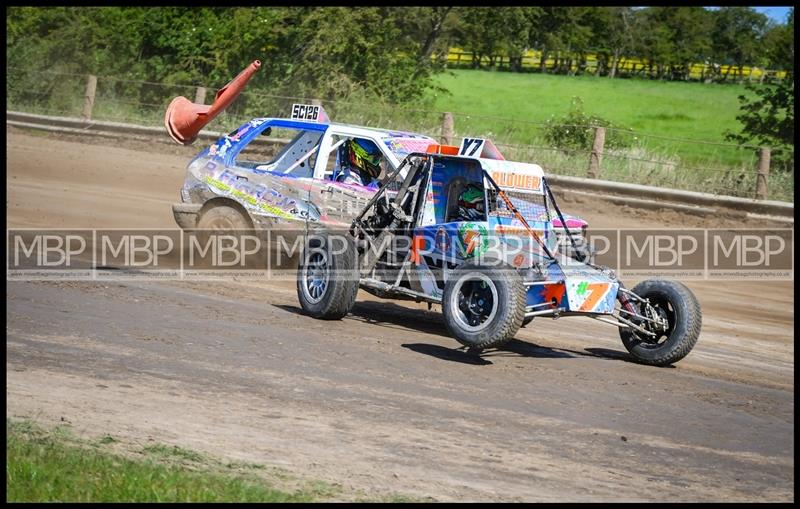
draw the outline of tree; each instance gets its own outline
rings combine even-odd
[[[773,69],[782,69],[793,73],[794,59],[794,41],[793,22],[794,8],[789,11],[786,24],[775,24],[771,25],[764,36],[763,45],[763,50],[765,54],[768,66]]]
[[[761,41],[765,34],[769,18],[749,7],[736,7],[723,7],[713,12],[714,26],[712,31],[713,53],[718,62],[735,65],[738,69],[739,78],[741,79],[744,65],[757,63],[761,49]]]
[[[656,77],[660,79],[664,76],[664,62],[669,61],[673,48],[673,37],[672,30],[659,19],[659,8],[650,7],[637,11],[634,22],[636,32],[642,34],[634,46],[636,54],[648,61],[648,76],[653,77],[653,67],[656,67]]]
[[[530,34],[529,39],[531,46],[541,48],[539,67],[541,72],[547,72],[547,59],[552,56],[554,60],[553,71],[557,73],[573,74],[582,71],[586,64],[586,53],[592,45],[593,35],[591,20],[593,16],[594,7],[555,7],[549,6],[540,8],[535,17],[531,17]],[[577,70],[573,70],[573,63],[577,59]]]
[[[599,59],[597,75],[606,75],[612,79],[616,76],[621,56],[634,48],[633,20],[634,12],[631,7],[596,7],[589,19],[593,35],[592,39],[600,43],[602,47],[598,49]],[[608,60],[609,56],[611,60],[609,64]]]
[[[794,171],[794,91],[793,60],[783,60],[789,55],[793,56],[794,39],[793,34],[793,9],[791,9],[785,29],[777,33],[781,37],[776,40],[777,46],[772,48],[771,57],[773,62],[784,65],[789,72],[788,76],[776,85],[757,85],[749,84],[745,87],[756,96],[751,99],[743,95],[739,96],[741,114],[736,117],[742,124],[741,133],[733,133],[729,131],[726,135],[726,139],[742,143],[752,143],[772,147],[772,165],[782,171]]]
[[[656,62],[658,79],[664,78],[668,69],[674,79],[688,79],[691,63],[703,60],[710,48],[710,39],[709,35],[710,21],[707,11],[701,7],[651,7],[644,10],[640,19],[639,31],[644,34],[641,50],[652,63]]]

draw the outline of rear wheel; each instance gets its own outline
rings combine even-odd
[[[316,318],[334,320],[343,318],[353,307],[358,289],[358,279],[355,264],[355,248],[350,238],[342,236],[313,235],[307,240],[298,269],[297,278],[297,293],[303,311]]]
[[[493,266],[482,266],[466,264],[454,271],[445,285],[442,303],[442,309],[446,325],[455,338],[464,345],[475,351],[501,346],[514,337],[524,320],[525,308],[525,288],[521,277],[515,269],[507,265]]]
[[[702,324],[702,315],[699,303],[689,288],[682,284],[674,281],[656,279],[644,281],[633,287],[632,292],[643,299],[648,299],[652,311],[647,310],[647,304],[631,300],[638,314],[648,317],[653,316],[660,320],[664,326],[658,326],[652,322],[639,319],[631,319],[634,323],[655,334],[653,336],[631,329],[620,328],[620,336],[625,347],[637,361],[648,365],[663,366],[673,364],[687,355],[697,342]]]

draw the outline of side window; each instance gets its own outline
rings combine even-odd
[[[470,181],[464,177],[458,176],[451,179],[446,186],[446,205],[445,222],[462,221],[486,221],[485,198],[485,192],[481,181]]]
[[[342,146],[349,138],[339,135],[333,135],[331,141],[331,148],[327,156],[327,160],[323,179],[328,180],[333,180],[334,173],[338,173],[337,169],[340,169],[339,156],[340,149]]]
[[[370,139],[358,137],[341,135],[332,135],[331,148],[327,156],[324,179],[367,186],[376,182],[385,176],[389,164],[377,144]]]
[[[323,131],[282,128],[269,128],[263,134],[253,140],[237,154],[235,162],[236,166],[258,169],[300,177],[311,177],[323,134]],[[281,143],[257,143],[256,139],[264,139],[265,135]]]

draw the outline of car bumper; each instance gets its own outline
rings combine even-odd
[[[172,206],[173,215],[177,224],[184,230],[193,230],[196,226],[200,211],[202,207],[202,204],[182,203],[174,204]]]

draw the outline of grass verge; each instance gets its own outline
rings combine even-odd
[[[49,502],[60,501],[83,502],[298,502],[324,501],[338,494],[338,488],[319,481],[310,482],[294,491],[276,489],[254,474],[247,474],[246,470],[261,470],[267,468],[262,465],[239,463],[221,463],[202,454],[175,446],[156,444],[142,448],[140,458],[132,459],[108,449],[119,441],[107,434],[91,442],[74,437],[67,425],[47,431],[29,421],[15,421],[7,419],[7,502]]]

